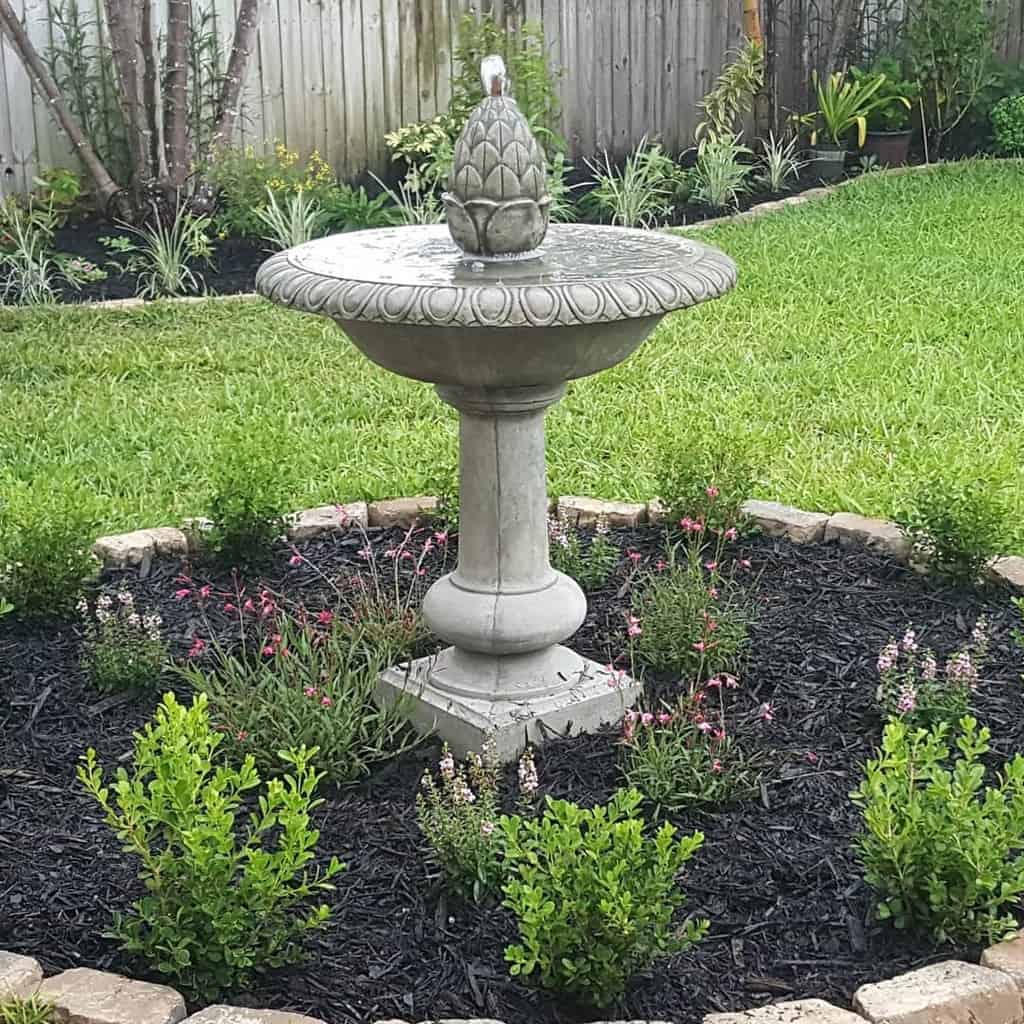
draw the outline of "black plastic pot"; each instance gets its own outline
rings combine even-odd
[[[863,152],[868,155],[874,155],[881,166],[905,166],[908,161],[912,132],[909,128],[898,132],[868,132]]]
[[[810,149],[810,172],[812,176],[826,183],[837,182],[843,175],[847,150],[835,147],[819,147]]]

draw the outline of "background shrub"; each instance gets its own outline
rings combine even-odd
[[[998,154],[1006,156],[1024,156],[1024,95],[1003,97],[993,108],[991,114],[995,150]]]
[[[98,530],[99,516],[95,499],[87,492],[60,483],[37,479],[28,484],[9,479],[0,483],[0,599],[12,605],[16,613],[27,619],[53,619],[72,614],[80,594],[84,579],[95,571],[97,564],[89,551]]]
[[[84,597],[77,606],[83,623],[82,665],[91,683],[101,691],[137,689],[155,685],[168,661],[168,645],[162,634],[162,618],[154,611],[139,615],[132,593],[122,588],[113,599],[108,593],[100,595],[91,611]]]
[[[643,796],[637,790],[618,791],[606,805],[585,810],[569,802],[549,798],[541,819],[502,818],[506,865],[510,878],[505,887],[505,904],[517,917],[521,941],[505,949],[512,975],[537,976],[543,988],[572,995],[601,1008],[622,996],[629,977],[661,955],[679,951],[699,940],[707,930],[707,921],[688,921],[678,938],[672,926],[672,915],[685,899],[675,877],[704,841],[699,831],[677,840],[675,827],[665,822],[652,838],[644,837],[644,820],[636,815]]]
[[[222,992],[247,984],[254,974],[299,959],[298,940],[305,931],[320,926],[330,914],[326,904],[306,909],[307,898],[330,887],[328,880],[344,869],[334,857],[325,869],[311,868],[319,835],[309,822],[320,777],[311,764],[317,751],[301,748],[280,755],[293,766],[290,774],[263,784],[250,756],[237,770],[218,763],[217,756],[222,737],[210,724],[206,695],[199,694],[188,709],[167,693],[150,724],[136,736],[132,775],[120,767],[110,788],[91,748],[78,769],[78,778],[104,811],[108,822],[127,852],[136,855],[147,894],[133,904],[131,914],[115,918],[114,930],[126,952],[142,956],[151,967],[198,1000],[212,1001]],[[260,801],[245,827],[235,829],[237,816],[256,794]]]
[[[400,658],[396,652],[329,612],[301,623],[285,612],[269,622],[262,636],[249,637],[236,654],[217,647],[211,672],[188,666],[180,669],[185,678],[208,698],[209,716],[225,738],[225,748],[235,763],[252,762],[261,776],[273,776],[289,769],[278,752],[294,746],[317,747],[323,777],[337,784],[350,783],[368,774],[374,765],[402,752],[417,741],[407,722],[407,704],[401,701],[382,709],[373,700],[380,671]]]
[[[742,527],[743,521],[741,506],[751,497],[756,485],[753,454],[739,445],[731,444],[718,450],[680,450],[666,445],[659,454],[661,469],[658,485],[660,499],[671,529],[678,529],[680,520],[687,519],[701,523],[708,532]]]
[[[877,915],[898,927],[926,931],[937,941],[985,943],[1000,941],[1019,926],[1013,912],[1024,886],[1024,754],[1007,763],[997,785],[985,787],[984,756],[988,753],[990,733],[970,717],[962,718],[956,740],[957,755],[950,764],[949,729],[945,722],[927,730],[909,730],[903,721],[892,721],[885,727],[881,750],[864,768],[864,779],[852,797],[863,813],[865,829],[857,844],[867,881],[878,895]]]

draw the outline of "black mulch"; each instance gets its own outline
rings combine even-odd
[[[419,775],[438,755],[434,743],[391,763],[356,788],[332,793],[319,813],[323,856],[337,855],[350,865],[333,896],[335,913],[327,928],[311,940],[307,963],[264,979],[257,990],[235,994],[235,1003],[300,1010],[334,1024],[398,1017],[409,1019],[488,1016],[519,1024],[611,1017],[698,1022],[705,1013],[789,998],[822,997],[847,1006],[856,987],[950,955],[977,956],[977,950],[936,947],[873,923],[870,898],[850,852],[858,821],[847,796],[879,733],[874,662],[883,643],[913,622],[922,642],[945,654],[964,642],[980,612],[993,622],[992,654],[974,703],[978,716],[992,727],[1001,756],[1024,748],[1022,660],[1010,637],[1014,619],[1006,594],[947,590],[872,555],[754,539],[745,546],[753,562],[751,589],[758,613],[750,658],[733,711],[733,726],[748,746],[766,753],[772,767],[759,798],[711,812],[679,816],[680,827],[705,831],[706,844],[686,873],[687,911],[711,918],[711,935],[694,951],[662,962],[634,982],[622,1007],[599,1014],[563,1004],[506,975],[501,951],[515,934],[510,914],[494,905],[480,909],[446,901],[429,866],[411,809]],[[94,745],[108,765],[123,758],[156,698],[96,695],[79,677],[73,628],[31,632],[9,619],[0,623],[0,947],[38,957],[49,971],[83,964],[147,976],[102,935],[114,910],[125,909],[138,890],[130,860],[122,854],[72,775],[82,749]],[[613,735],[553,741],[538,756],[542,791],[586,803],[605,800],[619,782]],[[142,605],[158,605],[175,636],[179,656],[206,626],[191,601],[174,599],[180,565],[161,564],[142,582],[125,572]],[[605,592],[591,596],[591,614],[575,642],[580,650],[605,662],[620,646],[623,604],[620,576]],[[324,583],[306,565],[291,566],[284,550],[267,579],[314,610],[325,600]],[[306,545],[308,558],[330,574],[351,571],[360,542],[353,537]],[[653,529],[619,534],[620,543],[655,558],[661,541]],[[767,700],[778,710],[774,723],[761,722],[756,709]],[[372,539],[378,549],[394,543],[394,535],[379,532]]]

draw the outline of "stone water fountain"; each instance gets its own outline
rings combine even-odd
[[[448,225],[368,230],[319,239],[274,255],[258,271],[257,290],[274,302],[332,318],[366,357],[394,373],[436,385],[437,395],[460,413],[460,523],[458,568],[431,586],[422,605],[426,623],[450,646],[438,655],[386,670],[380,681],[379,699],[390,702],[407,693],[416,727],[436,730],[460,757],[490,737],[503,760],[555,733],[584,731],[618,720],[639,691],[636,682],[613,678],[607,669],[562,645],[584,622],[587,600],[576,582],[550,567],[544,413],[565,394],[566,382],[611,368],[633,353],[667,313],[719,297],[736,283],[736,267],[724,253],[689,239],[654,232],[585,225],[549,225],[551,201],[542,151],[510,95],[500,57],[482,62],[485,97],[470,117],[456,147],[445,205]],[[623,444],[642,444],[644,439],[623,437]]]

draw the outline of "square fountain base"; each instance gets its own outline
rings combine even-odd
[[[642,685],[626,675],[614,680],[606,667],[580,657],[581,669],[569,678],[553,680],[549,692],[521,700],[478,699],[453,693],[437,685],[432,675],[439,657],[431,656],[385,670],[379,678],[377,700],[386,706],[403,699],[409,701],[409,719],[420,733],[434,733],[447,742],[456,758],[463,758],[471,751],[479,751],[486,738],[491,738],[497,758],[504,763],[516,759],[528,745],[538,746],[555,737],[596,731],[600,726],[620,722],[626,710],[635,704],[642,691]]]

